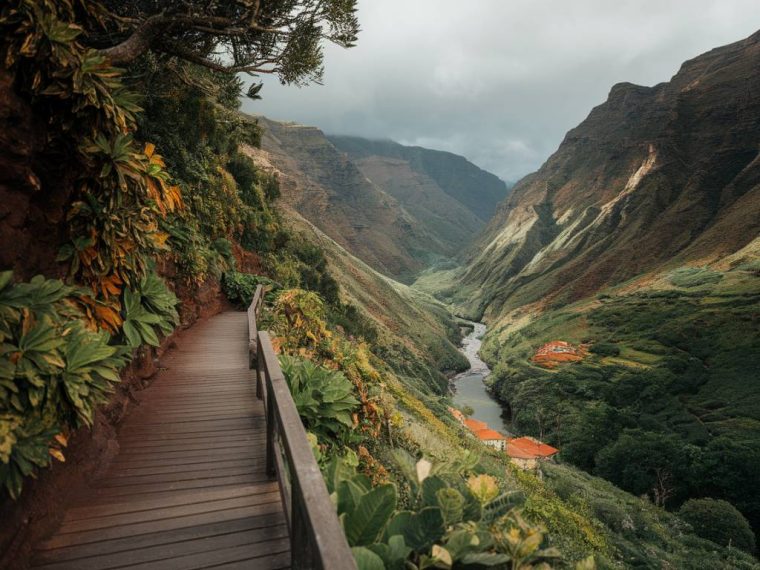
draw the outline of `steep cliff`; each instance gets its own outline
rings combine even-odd
[[[556,303],[576,300],[614,284],[674,262],[712,262],[741,248],[757,236],[760,226],[760,162],[757,137],[760,130],[760,33],[742,41],[716,49],[685,63],[671,81],[648,88],[625,83],[613,87],[606,102],[592,110],[588,118],[567,134],[557,152],[536,172],[519,181],[473,249],[464,280],[469,292],[476,291],[477,307],[492,318],[512,308],[534,301]]]

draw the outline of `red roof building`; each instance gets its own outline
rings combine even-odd
[[[470,418],[464,419],[464,425],[474,433],[480,430],[484,429],[488,429],[488,425],[484,422]]]
[[[506,443],[506,453],[516,465],[526,469],[532,469],[536,467],[538,460],[547,459],[557,454],[559,450],[532,437],[521,437],[517,438],[508,439]]]
[[[495,448],[501,451],[505,451],[507,439],[504,435],[490,428],[485,428],[473,432],[477,438],[485,444]]]

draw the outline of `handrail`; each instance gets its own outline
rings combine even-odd
[[[266,469],[269,476],[278,480],[289,529],[291,548],[291,563],[293,568],[311,570],[357,570],[356,565],[318,465],[315,459],[304,428],[275,353],[268,332],[256,329],[256,319],[263,297],[263,288],[259,284],[248,312],[249,322],[249,341],[251,332],[256,331],[256,361],[257,395],[264,400],[266,415]]]
[[[248,340],[249,354],[249,368],[253,370],[256,366],[257,340],[258,329],[257,326],[257,318],[258,312],[263,302],[264,293],[264,289],[262,285],[257,285],[252,301],[247,311],[249,334]],[[260,399],[261,395],[258,391],[257,395]]]

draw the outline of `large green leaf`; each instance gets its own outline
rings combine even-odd
[[[422,502],[422,506],[438,506],[437,493],[438,491],[447,487],[446,483],[438,476],[430,476],[425,479],[422,484],[421,496]]]
[[[451,488],[444,488],[437,491],[436,496],[437,503],[440,508],[446,525],[449,526],[455,525],[463,520],[463,512],[465,500],[461,493],[455,489]]]
[[[346,516],[344,528],[349,544],[353,546],[361,546],[373,543],[384,529],[396,506],[396,490],[394,485],[387,484],[376,487],[362,496],[356,508]]]
[[[364,547],[353,547],[352,552],[358,568],[358,570],[386,570],[386,567],[381,558],[375,553]]]
[[[427,551],[434,542],[439,541],[443,536],[445,532],[445,524],[442,511],[437,507],[425,507],[417,513],[412,514],[404,528],[402,534],[406,543],[417,552]]]

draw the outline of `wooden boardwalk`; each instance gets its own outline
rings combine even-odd
[[[120,452],[106,474],[73,501],[59,530],[36,550],[32,566],[47,569],[96,570],[121,568],[163,570],[212,568],[270,570],[290,567],[289,538],[278,485],[265,474],[265,423],[263,406],[255,395],[253,372],[248,369],[248,333],[246,313],[226,312],[191,328],[183,337],[179,347],[164,357],[161,370],[150,388],[141,393],[141,404],[129,415],[119,433]]]

